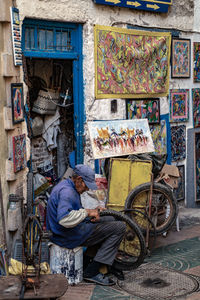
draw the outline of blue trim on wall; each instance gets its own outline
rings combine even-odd
[[[165,115],[160,115],[160,120],[165,120],[166,122],[167,138],[167,164],[171,164],[171,134],[170,125],[169,118],[169,114],[163,114]]]
[[[79,24],[78,29],[78,36],[77,34],[78,41],[77,41],[79,49],[79,53],[78,68],[79,72],[78,73],[78,81],[79,79],[78,89],[79,95],[78,93],[79,109],[79,120],[80,124],[79,133],[80,134],[79,139],[79,160],[77,160],[78,163],[82,163],[83,162],[84,144],[84,129],[85,115],[84,98],[84,94],[83,75],[83,52],[82,54],[83,49],[82,30],[82,25]]]
[[[23,25],[43,26],[47,27],[56,28],[54,27],[58,28],[75,29],[75,30],[77,29],[77,25],[80,25],[75,23],[60,22],[54,21],[50,21],[38,19],[25,18],[23,21]]]
[[[83,142],[84,132],[84,126],[85,114],[84,110],[83,77],[83,57],[82,50],[83,46],[82,37],[82,24],[64,23],[52,21],[47,21],[35,19],[24,19],[22,27],[22,51],[25,57],[29,57],[54,59],[58,59],[73,60],[73,86],[74,108],[74,133],[76,141],[75,143],[76,151],[76,163],[83,163],[84,140]],[[37,35],[38,31],[38,28],[43,29],[68,29],[72,31],[71,38],[71,44],[73,47],[69,50],[60,51],[53,47],[53,49],[38,49],[37,41],[38,39]],[[34,31],[34,49],[25,49],[25,29],[31,27]],[[53,41],[55,46],[56,41],[55,30],[54,31],[54,37]]]
[[[138,30],[154,32],[170,32],[172,35],[172,37],[179,37],[180,33],[180,31],[174,29],[170,29],[169,27],[169,29],[155,28],[146,27],[134,25],[127,25],[127,28],[130,29]]]
[[[59,53],[53,52],[48,52],[33,50],[28,51],[24,50],[23,52],[24,56],[28,57],[43,58],[47,58],[64,59],[69,60],[78,59],[79,56],[78,53],[74,52],[75,53],[65,53],[67,52],[62,53],[58,52]]]

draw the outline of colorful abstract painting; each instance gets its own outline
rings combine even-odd
[[[200,90],[199,88],[196,88],[192,89],[192,94],[193,110],[193,123],[195,128],[198,127],[200,127]]]
[[[166,122],[165,120],[161,120],[159,125],[150,125],[151,136],[152,136],[153,141],[155,149],[155,153],[160,154],[166,154],[167,152],[167,135]]]
[[[189,89],[172,89],[174,90],[170,90],[170,122],[179,122],[188,121],[189,117]]]
[[[17,83],[19,84],[11,84],[11,88],[12,106],[12,112],[13,124],[15,124],[23,121],[24,119],[24,109],[23,92],[23,84],[21,83]]]
[[[130,120],[104,121],[88,122],[88,126],[93,154],[93,158],[96,159],[110,157],[121,156],[131,154],[150,152],[154,152],[154,147],[147,119],[141,119],[139,120]]]
[[[13,158],[14,168],[14,172],[17,172],[25,168],[26,166],[26,135],[24,134],[16,136],[13,137]]]
[[[127,118],[130,119],[142,119],[147,118],[149,122],[149,124],[159,124],[160,120],[160,104],[159,99],[151,99],[145,100],[147,99],[143,100],[128,100],[127,103]]]
[[[180,177],[178,179],[178,187],[173,189],[173,193],[175,198],[177,201],[184,200],[185,196],[185,166],[183,165],[179,165],[181,166],[177,166],[179,170]]]
[[[169,32],[136,31],[137,30],[126,29],[95,25],[95,38],[95,95],[97,99],[104,98],[144,98],[154,96],[165,96],[168,94],[169,82],[169,69],[170,57],[171,35]]]
[[[171,149],[172,161],[176,161],[183,160],[186,158],[186,126],[184,125],[181,125],[177,126],[172,126],[171,129]]]
[[[195,179],[196,195],[196,199],[194,200],[199,201],[200,199],[200,133],[195,132],[195,172],[196,170],[195,174],[196,180]]]
[[[200,43],[198,42],[194,42],[193,45],[193,53],[194,67],[193,76],[194,82],[200,82]]]
[[[174,78],[189,78],[190,76],[190,40],[186,39],[179,39],[175,38],[177,39],[172,39],[172,60],[171,77]]]

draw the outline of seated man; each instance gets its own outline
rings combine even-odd
[[[71,179],[64,180],[54,187],[49,198],[47,208],[47,229],[53,233],[51,241],[57,245],[71,249],[80,246],[85,246],[90,247],[98,244],[98,249],[92,261],[88,265],[84,271],[84,279],[88,281],[97,283],[103,285],[113,285],[115,282],[98,272],[102,263],[110,266],[110,271],[120,279],[123,279],[123,273],[117,270],[112,266],[120,244],[124,235],[126,227],[124,223],[120,221],[116,221],[111,217],[99,217],[99,211],[103,208],[89,209],[84,209],[81,204],[80,194],[91,189],[95,190],[97,187],[95,181],[95,173],[91,168],[85,165],[80,164],[75,166]]]

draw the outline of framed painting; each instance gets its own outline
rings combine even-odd
[[[17,172],[25,168],[26,166],[26,135],[24,134],[16,136],[13,137],[13,158],[14,168],[14,172]]]
[[[177,167],[179,170],[180,177],[178,179],[178,187],[174,189],[173,188],[173,192],[174,196],[177,201],[180,201],[185,199],[185,166],[183,165],[179,165],[181,166],[177,166]]]
[[[12,83],[11,86],[11,94],[12,112],[13,124],[16,124],[20,122],[24,121],[24,107],[23,90],[23,84],[21,83]]]
[[[193,81],[196,82],[200,82],[200,42],[194,42],[193,45],[193,58],[194,64],[193,77]]]
[[[174,89],[170,90],[170,122],[185,122],[189,120],[189,89]]]
[[[159,125],[150,125],[150,129],[152,138],[154,143],[155,149],[155,153],[158,154],[166,154],[167,152],[167,135],[166,122],[165,120],[161,120]]]
[[[196,201],[200,201],[200,134],[199,132],[195,132],[195,188],[196,192],[195,199]]]
[[[191,67],[190,64],[190,60],[191,44],[189,39],[185,39],[173,38],[172,41],[172,51],[171,70],[171,77],[174,78],[190,78],[190,71]]]
[[[177,126],[172,126],[171,129],[171,149],[172,161],[176,161],[183,160],[186,158],[186,126],[184,125],[181,125]]]
[[[171,32],[154,32],[113,27],[96,25],[94,28],[95,54],[95,95],[96,99],[113,98],[136,98],[159,97],[168,95],[169,83],[170,58],[171,46]]]
[[[196,128],[188,128],[187,131],[187,157],[186,172],[187,176],[185,177],[186,181],[186,187],[187,185],[186,191],[187,207],[194,208],[200,208],[200,196],[199,192],[197,194],[197,187],[199,189],[197,180],[198,174],[196,177],[197,170],[198,168],[196,162],[199,160],[198,155],[199,157],[198,143],[200,135],[200,127]]]
[[[92,149],[93,151],[93,158],[96,159],[110,157],[120,156],[139,153],[150,152],[154,152],[154,147],[147,119],[142,119],[138,120],[130,120],[100,121],[88,122],[88,126]]]
[[[127,100],[126,105],[127,103],[127,119],[143,119],[147,118],[149,122],[149,124],[159,124],[160,122],[160,103],[159,99],[155,99],[148,99],[142,100],[144,99],[136,100]]]
[[[200,127],[200,88],[195,88],[193,89],[192,90],[192,95],[193,111],[193,120],[194,128],[199,127]]]

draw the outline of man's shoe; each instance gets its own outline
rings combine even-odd
[[[84,277],[84,280],[90,282],[105,286],[110,286],[115,285],[115,282],[101,273],[98,273],[96,276],[92,277]]]
[[[108,268],[109,272],[113,274],[117,279],[123,281],[125,279],[124,276],[124,275],[122,271],[115,268],[111,266],[111,267]]]

